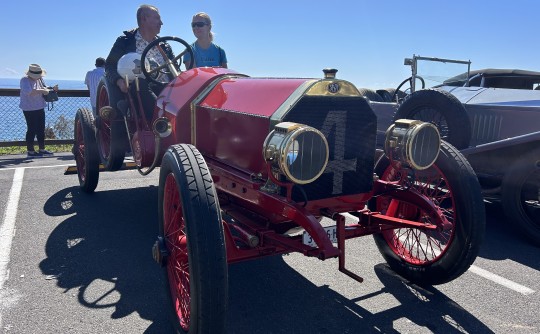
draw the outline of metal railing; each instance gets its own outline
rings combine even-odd
[[[55,102],[52,109],[45,108],[46,120],[46,144],[69,144],[73,143],[74,131],[74,120],[76,112],[79,108],[91,108],[88,90],[58,90],[59,100]],[[19,107],[20,97],[20,89],[4,88],[0,88],[0,147],[13,146],[25,146],[26,124],[22,110]]]

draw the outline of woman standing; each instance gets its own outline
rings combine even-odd
[[[26,140],[28,157],[35,157],[45,155],[51,155],[53,154],[45,149],[45,112],[44,110],[46,103],[43,96],[49,94],[49,90],[41,79],[47,72],[37,64],[30,64],[25,77],[21,78],[20,83],[20,107],[23,111],[27,125]],[[37,137],[39,150],[37,153],[34,149],[34,137]],[[57,92],[58,86],[56,85],[52,88]]]
[[[193,50],[195,60],[194,67],[206,67],[219,66],[227,68],[227,58],[224,50],[213,42],[214,35],[212,31],[212,24],[209,15],[201,11],[193,16],[191,25],[195,36],[197,39],[191,46]],[[189,54],[185,54],[183,61],[187,69],[191,64],[191,58]]]

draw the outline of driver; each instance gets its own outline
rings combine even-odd
[[[128,92],[128,87],[126,81],[117,73],[117,67],[119,59],[124,55],[131,52],[142,54],[148,44],[157,38],[163,24],[157,7],[150,5],[141,5],[137,11],[137,18],[138,28],[127,31],[116,40],[106,60],[105,73],[105,77],[108,82],[110,105],[117,110],[117,103],[125,98],[124,94]],[[160,85],[147,82],[148,81],[139,77],[139,86],[141,99],[147,120],[151,120],[157,97],[163,87]],[[151,58],[160,65],[165,62],[160,52],[154,48],[148,52],[148,57]],[[174,55],[169,44],[162,42],[161,46],[168,58],[173,59]],[[131,85],[132,92],[135,91],[135,83]]]

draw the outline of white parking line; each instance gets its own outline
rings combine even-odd
[[[24,172],[24,168],[17,168],[15,171],[12,184],[2,222],[0,226],[0,291],[8,277],[8,265],[10,258],[10,253],[13,236],[14,237],[16,216],[18,208],[19,200],[22,187]]]
[[[507,279],[503,277],[499,276],[472,264],[468,270],[478,275],[517,292],[518,292],[524,295],[529,295],[535,293],[535,291],[529,288]]]
[[[22,168],[29,169],[39,169],[46,168],[61,167],[65,167],[74,166],[74,163],[70,163],[72,164],[62,164],[54,165],[36,166],[18,167],[14,167],[0,168],[0,171],[17,170]]]

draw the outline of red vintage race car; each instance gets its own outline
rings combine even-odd
[[[100,164],[109,171],[121,169],[126,151],[131,151],[138,169],[143,176],[159,166],[158,218],[159,234],[152,250],[154,258],[164,269],[175,327],[182,333],[221,333],[225,331],[229,263],[294,252],[321,259],[339,258],[338,269],[359,282],[363,280],[346,265],[346,240],[372,234],[380,251],[392,269],[413,282],[426,285],[440,284],[453,280],[466,271],[476,258],[484,234],[485,216],[479,183],[469,164],[457,149],[441,140],[436,126],[416,120],[398,120],[388,128],[383,155],[375,163],[377,119],[368,102],[352,83],[335,78],[336,70],[326,70],[323,78],[255,78],[225,68],[196,68],[177,73],[179,55],[176,60],[155,69],[141,68],[147,79],[152,80],[158,72],[167,72],[173,77],[158,97],[151,123],[144,119],[144,111],[137,108],[137,96],[126,95],[126,102],[118,105],[119,113],[109,106],[107,84],[102,84],[98,93],[98,117],[86,109],[78,110],[75,122],[75,153],[80,186],[83,191],[93,193],[98,183]],[[165,41],[178,41],[191,53],[187,43],[175,37],[163,37],[150,44],[141,57],[140,64],[145,64],[147,51]]]

